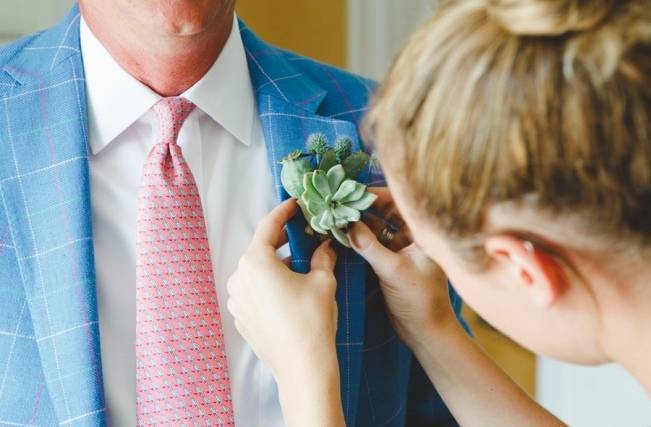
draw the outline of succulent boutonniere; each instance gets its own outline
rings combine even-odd
[[[308,139],[309,152],[293,151],[282,160],[281,183],[290,196],[296,199],[309,225],[305,231],[310,234],[331,235],[344,246],[351,247],[346,234],[349,224],[360,220],[361,212],[371,207],[377,196],[367,191],[367,187],[356,180],[369,163],[369,156],[362,151],[352,152],[352,141],[345,137],[338,140],[333,148],[329,146],[324,134],[313,134]]]

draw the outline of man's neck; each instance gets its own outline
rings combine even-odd
[[[176,96],[182,93],[199,81],[208,71],[217,59],[227,41],[233,27],[233,12],[222,14],[216,18],[216,22],[204,31],[190,36],[153,34],[127,19],[110,19],[117,18],[106,15],[117,12],[96,8],[85,8],[82,1],[81,8],[82,15],[90,29],[119,65],[138,80],[162,96]],[[118,32],[110,22],[125,22]]]

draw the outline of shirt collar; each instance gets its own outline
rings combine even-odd
[[[80,41],[85,71],[89,126],[89,143],[92,154],[97,154],[146,113],[162,97],[132,76],[121,67],[92,33],[82,17],[80,28]],[[255,97],[249,74],[244,47],[240,34],[238,21],[235,16],[231,33],[220,55],[208,72],[196,83],[182,94],[242,143],[248,146],[252,143],[255,115]]]

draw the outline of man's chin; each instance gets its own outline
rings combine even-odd
[[[191,37],[203,33],[207,31],[208,27],[202,23],[190,22],[183,22],[181,23],[176,23],[169,25],[165,28],[165,32],[170,36],[187,37]]]
[[[232,20],[231,9],[227,2],[176,0],[162,4],[158,12],[161,27],[165,33],[169,35],[184,36],[191,36],[200,34],[215,28],[215,27],[221,19],[227,13]]]

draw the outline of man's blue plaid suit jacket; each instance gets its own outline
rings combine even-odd
[[[102,425],[106,423],[103,397],[89,191],[86,102],[83,66],[79,42],[79,11],[76,6],[60,24],[39,34],[32,35],[0,49],[0,425]],[[337,339],[343,405],[348,426],[410,426],[455,424],[408,349],[400,342],[389,323],[377,285],[365,262],[349,250],[339,250],[337,298],[340,318]],[[289,152],[303,147],[307,136],[318,131],[331,139],[348,135],[359,148],[357,124],[366,107],[373,85],[369,81],[265,44],[242,23],[242,33],[268,153],[279,198],[287,197],[279,183],[279,160]],[[315,242],[304,233],[302,219],[296,217],[289,226],[290,244],[296,271],[306,271]],[[369,174],[366,178],[369,183],[381,183],[382,177]]]

